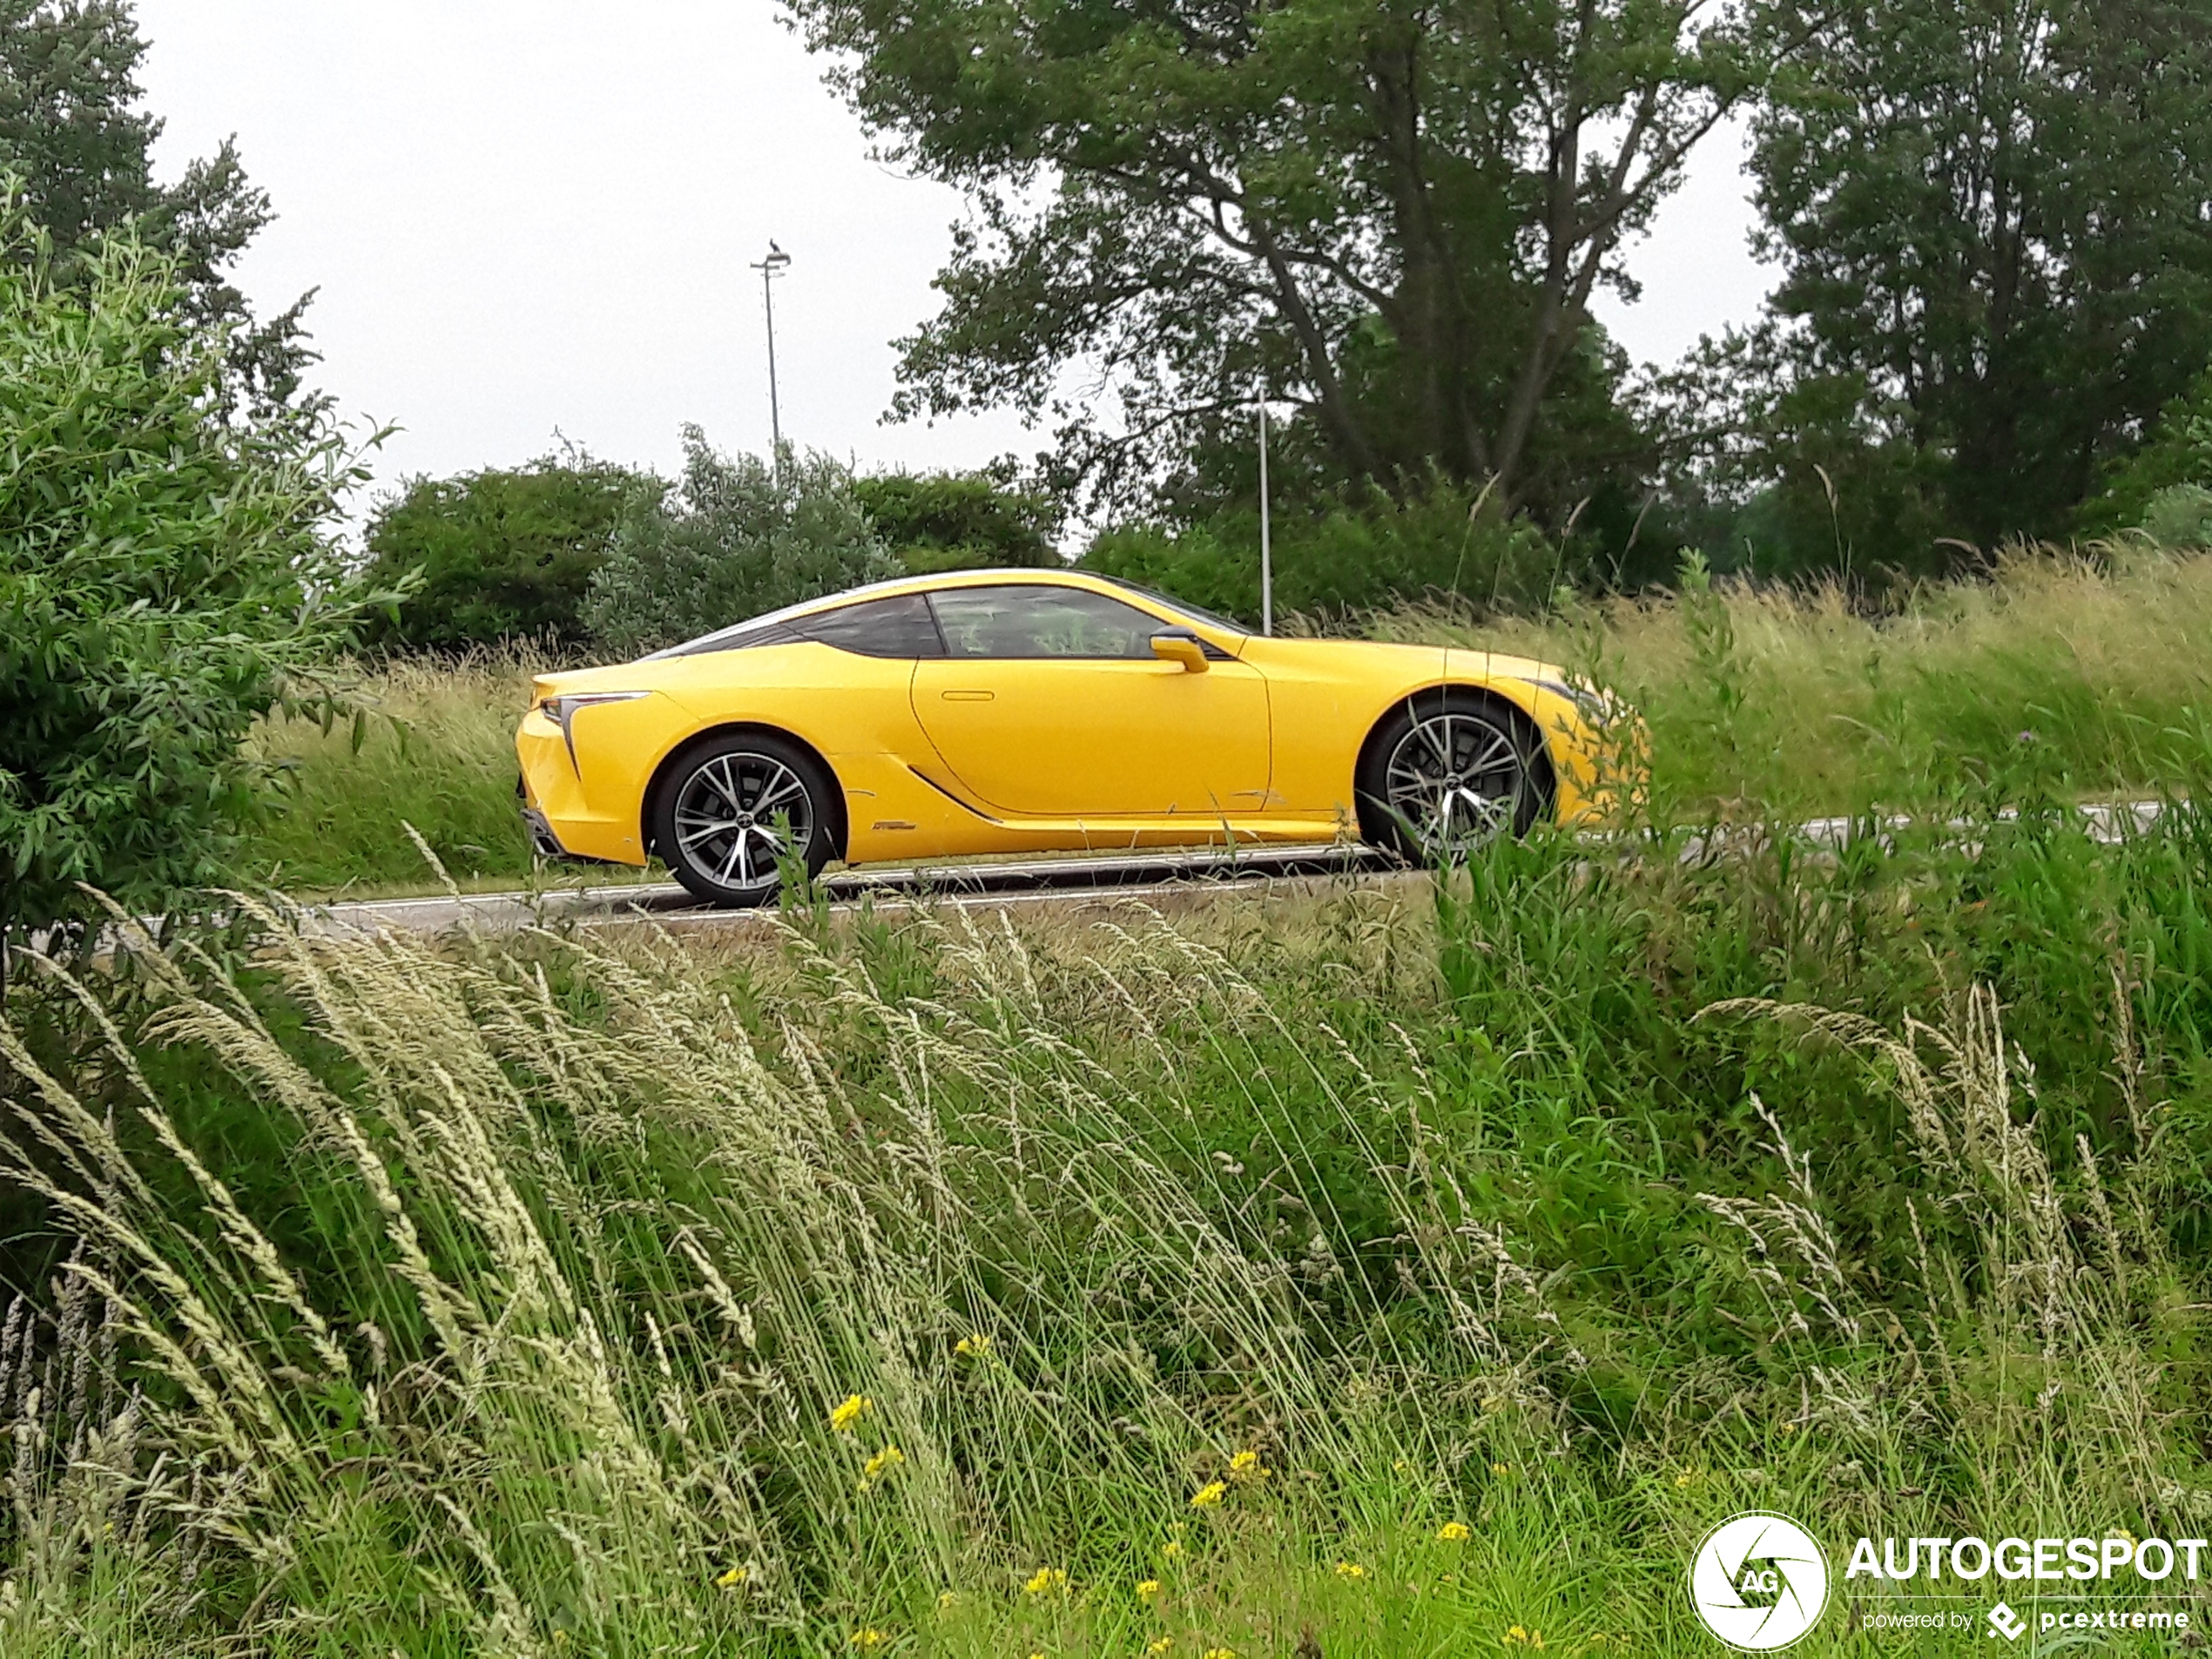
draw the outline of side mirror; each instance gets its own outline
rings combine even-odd
[[[1198,637],[1188,629],[1172,628],[1157,633],[1150,637],[1151,651],[1161,660],[1179,663],[1188,672],[1201,673],[1208,671],[1210,664]]]

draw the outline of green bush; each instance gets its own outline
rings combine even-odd
[[[1049,536],[1056,527],[1057,513],[1045,498],[1008,489],[988,475],[948,473],[914,475],[903,472],[855,479],[852,489],[887,549],[909,572],[920,575],[961,569],[1050,566],[1060,562]]]
[[[2168,404],[2148,442],[2113,474],[2104,492],[2084,509],[2083,529],[2105,533],[2147,525],[2147,516],[2160,496],[2177,486],[2212,487],[2212,371],[2208,371],[2186,395]]]
[[[177,892],[222,879],[233,826],[253,806],[266,773],[241,745],[257,718],[300,703],[313,684],[301,678],[345,642],[362,597],[326,539],[341,487],[356,476],[328,426],[296,412],[265,421],[220,411],[231,326],[196,321],[175,260],[114,236],[83,252],[78,287],[60,291],[50,278],[49,245],[11,200],[0,209],[0,931],[64,921],[86,910],[77,883],[94,883],[130,906],[164,907]]]
[[[2195,482],[2170,485],[2152,497],[2145,513],[2141,529],[2155,544],[2168,550],[2185,552],[2212,550],[2212,490]]]
[[[876,536],[846,469],[826,455],[785,451],[779,469],[753,455],[729,456],[711,448],[700,428],[685,428],[685,464],[680,485],[632,498],[618,522],[609,558],[591,577],[582,619],[594,639],[610,651],[637,654],[732,624],[767,610],[901,572]]]
[[[417,476],[377,506],[366,533],[372,580],[388,580],[418,570],[421,579],[413,596],[372,633],[374,642],[396,646],[453,650],[524,637],[567,641],[581,636],[579,612],[591,575],[604,561],[624,502],[658,482],[627,469],[573,453],[545,455],[515,469],[488,469],[446,479]]]
[[[1271,524],[1275,610],[1278,618],[1298,612],[1312,617],[1370,610],[1430,595],[1451,595],[1481,612],[1529,604],[1544,597],[1563,570],[1561,553],[1541,530],[1524,521],[1507,519],[1487,507],[1481,497],[1440,481],[1418,497],[1401,502],[1376,489],[1360,504],[1282,512]],[[1082,561],[1086,569],[1138,583],[1255,624],[1261,614],[1259,541],[1257,509],[1230,509],[1188,527],[1123,526],[1099,535]]]

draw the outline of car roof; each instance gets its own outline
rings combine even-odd
[[[849,589],[766,612],[648,655],[644,661],[711,651],[725,638],[734,643],[740,636],[861,601],[956,588],[1024,583],[1075,587],[1120,598],[1143,600],[1181,612],[1175,601],[1095,573],[1065,567],[1008,567],[960,570],[895,577]]]

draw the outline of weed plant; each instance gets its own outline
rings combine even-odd
[[[1679,817],[1756,817],[1769,809],[1797,817],[1938,808],[2013,770],[2018,751],[2034,749],[2039,767],[2080,795],[2148,794],[2202,748],[2212,710],[2212,560],[2126,542],[2081,550],[2013,549],[1981,577],[1919,587],[1893,611],[1870,615],[1842,585],[1802,587],[1713,579],[1693,564],[1674,594],[1593,602],[1566,596],[1546,611],[1473,624],[1435,605],[1413,605],[1367,618],[1365,630],[1379,637],[1486,646],[1569,663],[1618,688],[1642,710],[1652,730],[1656,789]]]
[[[515,730],[529,699],[529,677],[549,666],[536,649],[516,647],[458,657],[392,658],[364,673],[360,691],[371,713],[358,729],[303,719],[267,723],[253,737],[259,752],[281,765],[280,792],[249,833],[239,879],[307,894],[423,889],[427,884],[423,860],[403,826],[413,825],[453,877],[469,885],[518,886],[533,870],[530,844],[517,812]]]
[[[1682,1577],[1704,1530],[1751,1507],[1794,1514],[1838,1551],[1836,1603],[1804,1652],[1981,1651],[1979,1594],[1972,1637],[1861,1633],[1893,1587],[1839,1575],[1853,1535],[2205,1535],[2204,1167],[2212,1146],[2212,819],[2184,800],[2116,846],[2098,840],[2020,756],[1946,826],[1904,826],[1815,856],[1773,834],[1500,845],[1454,875],[1216,909],[1173,926],[1137,907],[1027,926],[958,914],[892,923],[795,912],[769,948],[621,930],[447,941],[320,935],[274,912],[255,958],[140,950],[94,977],[35,976],[5,1028],[17,1303],[0,1327],[0,1424],[11,1447],[0,1515],[0,1653],[63,1655],[1396,1655],[1480,1652],[1707,1655]],[[2174,1581],[2162,1602],[2212,1619],[2207,1585]],[[2055,1587],[2003,1587],[2031,1619]]]

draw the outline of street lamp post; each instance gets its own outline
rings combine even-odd
[[[1267,407],[1264,396],[1258,404],[1258,461],[1259,522],[1263,617],[1263,635],[1272,635],[1272,583],[1268,465],[1268,434]]]
[[[772,462],[779,477],[781,468],[781,445],[773,324],[772,280],[782,274],[790,263],[790,257],[771,239],[768,254],[751,266],[762,273],[766,327],[768,370],[772,423]]]

